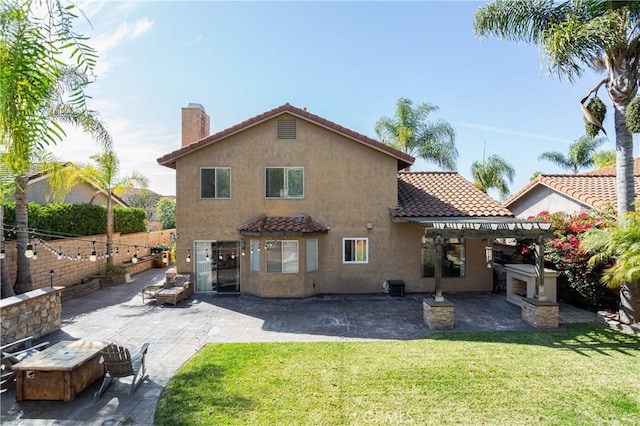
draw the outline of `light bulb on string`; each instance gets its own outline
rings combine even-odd
[[[132,258],[131,260],[133,264],[134,262],[134,264],[138,262],[138,260],[137,253],[134,253]]]
[[[62,260],[63,256],[62,250],[61,245],[57,254],[57,258],[58,260]]]
[[[95,262],[97,259],[95,248],[95,239],[92,243],[92,249],[91,254],[89,258],[89,259],[91,262]]]
[[[188,254],[186,258],[186,262],[189,263],[191,262],[191,252],[189,248],[188,253]]]
[[[31,258],[33,260],[37,260],[38,257],[37,252],[37,245],[34,246],[33,254]]]
[[[28,242],[27,247],[24,253],[25,257],[30,258],[32,258],[34,254],[33,250],[33,246],[30,242],[29,244]]]

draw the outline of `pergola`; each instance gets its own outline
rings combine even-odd
[[[552,237],[551,223],[545,222],[537,222],[505,217],[411,217],[395,218],[399,222],[408,222],[423,228],[423,244],[427,238],[433,238],[436,250],[435,273],[435,301],[445,301],[442,292],[442,275],[443,243],[448,238],[465,238],[486,239],[490,241],[486,249],[487,261],[491,261],[493,248],[491,242],[496,238],[523,238],[536,240],[536,253],[535,271],[538,284],[538,300],[546,301],[544,290],[544,265],[543,246],[544,238]]]

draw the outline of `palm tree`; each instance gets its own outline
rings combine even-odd
[[[616,151],[612,150],[604,150],[593,153],[592,158],[594,165],[598,168],[603,168],[612,165],[616,165]]]
[[[476,12],[474,22],[475,32],[481,36],[491,35],[516,41],[538,44],[546,57],[550,71],[573,82],[576,78],[581,77],[586,68],[605,73],[605,77],[580,101],[586,120],[600,128],[600,124],[583,104],[594,93],[596,99],[599,88],[605,86],[614,108],[614,120],[616,140],[617,210],[618,223],[622,225],[634,208],[635,196],[633,170],[633,139],[626,122],[626,114],[629,104],[637,96],[640,71],[640,2],[636,0],[570,0],[559,2],[552,0],[500,0],[484,6]],[[637,312],[640,307],[637,294],[640,289],[637,280],[625,283],[626,290],[620,293],[622,305],[632,303]]]
[[[613,265],[604,271],[602,281],[611,288],[620,288],[620,301],[619,320],[627,324],[640,322],[640,292],[631,290],[629,283],[637,283],[640,279],[640,236],[640,217],[637,213],[631,212],[624,223],[617,227],[603,229],[591,228],[584,234],[581,243],[581,248],[592,255],[589,262],[593,264],[615,261]]]
[[[474,161],[471,166],[471,171],[475,186],[486,193],[490,189],[495,189],[499,192],[501,199],[505,199],[509,194],[509,190],[507,182],[512,183],[516,172],[512,166],[498,155],[491,155],[485,161],[484,157],[482,163]]]
[[[597,147],[604,142],[604,138],[592,138],[583,136],[570,145],[568,155],[565,155],[559,152],[544,152],[539,157],[540,160],[547,160],[566,170],[570,171],[574,174],[578,174],[581,169],[593,167],[594,163],[593,156]]]
[[[428,161],[434,162],[443,169],[455,170],[458,152],[455,146],[455,131],[449,123],[443,120],[427,121],[428,116],[433,112],[438,110],[437,106],[427,103],[420,104],[414,107],[412,100],[400,97],[397,102],[395,116],[391,118],[386,116],[379,119],[375,126],[375,131],[382,142],[412,156],[418,156]]]
[[[22,0],[0,3],[0,132],[0,147],[7,170],[13,178],[12,186],[16,200],[17,252],[23,254],[29,242],[27,196],[28,173],[33,162],[45,155],[45,147],[61,140],[64,136],[63,124],[72,124],[80,127],[106,146],[110,146],[111,140],[106,130],[97,118],[97,114],[87,108],[84,90],[89,81],[87,75],[95,64],[95,51],[84,43],[85,38],[73,31],[72,22],[75,17],[72,6],[66,6],[55,0],[36,2]],[[17,258],[17,266],[15,292],[20,293],[31,290],[30,260],[20,254]],[[63,66],[60,58],[66,51],[75,67]],[[38,18],[39,10],[31,10],[45,4],[49,13],[43,18]]]
[[[107,225],[106,229],[107,249],[107,263],[112,265],[113,261],[111,254],[112,252],[112,243],[114,228],[113,211],[112,200],[114,195],[120,196],[125,191],[134,187],[144,189],[148,188],[149,179],[134,170],[129,176],[119,177],[120,163],[116,153],[112,150],[106,150],[100,154],[89,157],[96,165],[83,165],[75,166],[68,180],[69,182],[88,181],[107,194],[106,219]]]
[[[606,76],[592,89],[584,100],[604,85],[613,104],[616,138],[618,192],[617,197],[618,220],[622,224],[628,212],[634,210],[633,141],[625,122],[625,114],[629,103],[637,96],[640,62],[640,1],[572,0],[558,2],[551,0],[504,0],[487,4],[476,12],[474,22],[475,32],[482,36],[492,35],[518,42],[522,41],[539,45],[547,60],[549,71],[573,81],[582,75],[586,68],[605,72]]]

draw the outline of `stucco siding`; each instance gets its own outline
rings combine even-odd
[[[543,211],[547,211],[553,213],[562,211],[569,213],[577,213],[590,208],[589,206],[556,191],[546,186],[538,185],[516,200],[508,206],[509,210],[517,217],[526,219],[531,216],[534,216]]]
[[[104,193],[97,193],[96,189],[85,183],[78,183],[66,194],[62,202],[70,204],[83,204],[106,205],[107,198]],[[41,178],[30,183],[27,191],[28,202],[32,202],[43,205],[53,201],[49,195],[51,191],[49,183],[46,179]]]
[[[176,159],[178,256],[177,265],[179,272],[194,273],[194,263],[186,263],[185,254],[194,248],[193,242],[206,240],[229,241],[245,240],[245,255],[240,257],[241,292],[266,297],[304,297],[319,294],[344,294],[381,293],[383,280],[404,279],[407,292],[433,291],[433,280],[421,279],[420,250],[422,230],[412,225],[392,222],[389,209],[397,205],[397,159],[314,124],[297,118],[297,140],[276,140],[276,119],[271,119]],[[250,270],[250,240],[259,240],[262,248],[271,237],[241,235],[238,228],[261,214],[272,216],[288,216],[306,213],[331,228],[327,234],[307,236],[285,236],[278,239],[299,241],[299,273],[265,273],[265,249],[260,252],[260,273]],[[268,199],[265,195],[265,167],[304,167],[304,199]],[[204,167],[231,167],[231,199],[200,199],[200,170]],[[490,290],[491,276],[483,262],[482,269],[471,264],[467,278],[443,282],[454,291]],[[343,263],[343,238],[368,238],[368,262],[352,264]],[[318,272],[306,272],[306,239],[318,239]]]

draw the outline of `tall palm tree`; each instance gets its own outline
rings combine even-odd
[[[40,2],[19,0],[0,3],[0,99],[0,147],[3,153],[3,160],[10,174],[14,179],[12,183],[16,202],[17,246],[18,253],[15,292],[19,293],[31,290],[31,278],[29,260],[23,254],[29,242],[27,200],[28,173],[34,160],[43,156],[47,145],[56,143],[64,137],[63,124],[72,124],[80,127],[106,146],[110,146],[111,138],[94,111],[88,110],[84,90],[89,81],[87,75],[95,64],[95,51],[85,44],[85,37],[74,32],[72,25],[74,17],[73,6],[66,6],[56,0],[44,0]],[[60,59],[64,52],[70,53],[70,60],[74,63],[73,67],[65,66]],[[42,5],[46,6],[48,13],[45,17],[38,17],[41,9],[33,10]]]
[[[475,32],[481,36],[491,35],[512,40],[537,44],[545,54],[550,71],[572,82],[581,76],[586,68],[605,73],[605,77],[581,100],[581,106],[585,112],[584,102],[604,85],[613,105],[616,141],[617,209],[618,223],[622,225],[634,208],[635,196],[633,170],[633,139],[626,122],[626,114],[629,104],[637,96],[640,73],[640,0],[570,0],[559,2],[552,0],[498,0],[481,8],[476,12],[474,22]],[[634,309],[640,309],[640,303],[637,296],[640,289],[639,281],[628,281],[620,293],[622,305],[634,303]],[[598,120],[589,115],[587,110],[584,117],[598,127]]]
[[[414,107],[412,100],[400,97],[397,102],[395,116],[391,118],[386,116],[379,119],[375,126],[375,131],[382,142],[412,156],[418,156],[428,161],[434,162],[443,169],[455,170],[458,152],[455,146],[455,131],[449,123],[443,120],[427,121],[428,116],[439,109],[436,105],[423,103]]]
[[[481,7],[475,14],[474,25],[476,34],[483,36],[493,35],[502,38],[536,44],[541,48],[547,60],[549,71],[573,81],[581,76],[586,68],[604,72],[605,76],[588,95],[595,93],[604,85],[613,104],[615,125],[617,158],[616,162],[618,183],[617,194],[618,221],[622,224],[628,212],[634,210],[633,141],[625,122],[625,115],[628,105],[637,94],[640,63],[640,1],[584,0],[570,0],[559,2],[552,0],[500,0]]]
[[[106,219],[107,225],[106,229],[107,249],[107,263],[112,264],[113,260],[111,255],[112,251],[112,243],[114,228],[113,207],[112,200],[114,195],[120,196],[128,189],[135,187],[143,189],[148,188],[149,181],[146,177],[139,173],[134,171],[129,176],[119,176],[120,168],[120,162],[115,152],[109,149],[100,154],[89,157],[96,165],[79,165],[73,168],[72,172],[68,180],[69,182],[88,181],[107,194]]]
[[[499,192],[501,199],[505,199],[509,194],[508,184],[512,183],[515,175],[515,170],[511,165],[498,155],[491,155],[485,161],[484,157],[482,162],[474,161],[471,166],[471,171],[475,186],[486,193],[491,189],[495,189]]]
[[[592,138],[583,136],[570,145],[568,155],[565,155],[559,152],[544,152],[539,157],[540,160],[547,160],[566,170],[570,171],[574,174],[578,174],[581,169],[592,167],[595,164],[593,158],[596,148],[604,142],[604,138]]]

